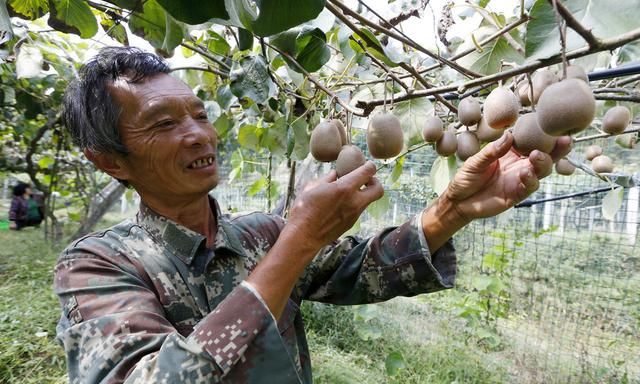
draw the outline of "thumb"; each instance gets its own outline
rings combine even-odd
[[[471,170],[484,170],[494,162],[506,154],[511,148],[513,141],[513,136],[510,131],[506,130],[501,138],[487,145],[478,153],[465,161],[465,166],[470,167]]]

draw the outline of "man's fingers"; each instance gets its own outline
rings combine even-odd
[[[557,162],[560,159],[567,155],[571,150],[573,142],[570,136],[560,136],[556,141],[556,145],[550,154],[553,162]]]
[[[539,179],[530,168],[523,168],[519,174],[520,182],[518,194],[519,201],[523,200],[539,188]]]
[[[371,179],[372,179],[376,172],[376,168],[375,164],[371,161],[367,161],[365,164],[357,168],[351,172],[341,177],[340,177],[338,181],[348,187],[355,188],[359,188],[364,185],[370,183]]]
[[[360,194],[364,199],[367,205],[370,203],[379,199],[384,195],[384,190],[380,181],[376,177],[372,177],[369,183],[367,183],[365,187],[360,190]]]
[[[551,156],[542,152],[538,150],[533,150],[529,156],[529,160],[533,166],[533,169],[538,179],[543,178],[547,176],[552,173],[553,162]]]
[[[490,144],[485,146],[480,152],[465,161],[465,165],[473,172],[482,171],[488,167],[494,162],[506,154],[512,146],[513,140],[513,136],[510,131],[505,131],[501,138]]]

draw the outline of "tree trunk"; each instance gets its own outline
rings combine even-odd
[[[126,189],[121,183],[114,179],[95,196],[92,200],[89,207],[89,211],[86,218],[82,222],[80,227],[73,236],[74,239],[82,236],[90,232],[98,221],[99,221],[108,210],[122,195]]]

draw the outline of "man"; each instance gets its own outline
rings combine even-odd
[[[221,213],[218,203],[207,194],[218,182],[216,135],[202,103],[183,82],[168,75],[169,69],[159,58],[132,48],[105,48],[80,71],[80,79],[70,86],[65,97],[65,123],[86,155],[97,167],[140,193],[142,204],[136,218],[75,241],[62,253],[56,267],[54,285],[63,309],[57,333],[67,353],[69,377],[72,383],[207,383],[211,382],[254,383],[311,383],[309,354],[298,305],[304,299],[340,304],[376,302],[400,295],[412,295],[452,287],[455,275],[455,254],[449,238],[472,219],[499,214],[538,188],[538,179],[551,171],[552,157],[536,151],[523,160],[510,151],[513,139],[510,133],[466,162],[442,197],[413,219],[397,228],[390,228],[363,242],[351,237],[336,241],[357,219],[367,205],[384,194],[371,161],[338,180],[333,171],[305,189],[295,200],[287,222],[273,215],[256,213],[232,218]],[[555,151],[558,156],[568,151],[569,138],[563,138]]]

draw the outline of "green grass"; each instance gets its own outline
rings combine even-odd
[[[55,342],[55,327],[60,314],[58,301],[52,290],[52,274],[56,258],[62,246],[52,246],[44,242],[41,229],[27,228],[21,231],[0,231],[0,308],[0,383],[66,383],[64,354],[62,348]]]

